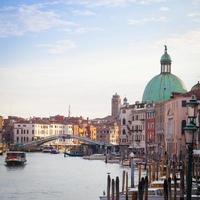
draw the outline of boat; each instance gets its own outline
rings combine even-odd
[[[162,190],[161,190],[158,188],[149,188],[148,191],[148,200],[163,200],[163,195]],[[128,200],[132,200],[133,195],[135,197],[136,197],[138,192],[138,188],[130,188],[128,192]],[[126,200],[126,195],[124,194],[119,194],[119,200]],[[107,196],[103,195],[105,196],[101,196],[99,197],[100,199],[101,200],[107,200]]]
[[[25,152],[15,151],[10,151],[6,153],[6,156],[5,161],[7,166],[23,165],[25,164],[26,160],[26,156]]]
[[[51,152],[53,148],[51,147],[44,147],[42,151],[44,153],[51,153]]]
[[[105,160],[106,156],[103,154],[93,154],[89,156],[84,156],[83,159],[92,160]]]
[[[84,155],[82,151],[75,149],[69,149],[71,150],[67,150],[64,152],[64,156],[65,156],[68,155],[66,156],[77,157],[82,157]]]
[[[52,150],[51,148],[51,154],[59,154],[60,153],[58,149],[53,148]]]

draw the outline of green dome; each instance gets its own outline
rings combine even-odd
[[[191,92],[192,91],[199,89],[200,89],[200,84],[198,80],[198,83],[191,88]]]
[[[172,92],[186,93],[186,90],[182,81],[176,76],[170,73],[161,73],[150,80],[145,89],[143,95],[142,101],[152,101],[154,102],[166,100],[170,99]]]

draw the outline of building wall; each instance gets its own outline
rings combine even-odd
[[[137,104],[136,107],[133,111],[132,125],[133,129],[133,136],[132,134],[133,139],[131,140],[133,140],[132,144],[134,152],[137,154],[144,154],[146,150],[146,142],[145,138],[146,132],[145,122],[146,114],[146,109],[145,107],[141,108],[137,107],[139,106]]]
[[[120,119],[121,123],[120,140],[120,145],[129,145],[130,149],[131,147],[135,154],[144,154],[146,145],[145,144],[146,139],[145,141],[146,128],[145,124],[146,116],[146,104],[137,102],[135,104],[131,105],[125,105],[121,107]]]
[[[97,133],[96,140],[101,142],[110,143],[108,144],[118,145],[119,143],[119,130],[120,130],[118,125],[115,123],[113,124],[103,124],[98,126],[97,129]]]
[[[184,124],[186,124],[187,116],[187,112],[186,101],[190,98],[188,97],[182,97],[180,96],[175,98],[171,99],[165,103],[164,114],[164,128],[165,144],[165,148],[171,158],[174,154],[175,155],[179,156],[181,150],[185,145],[185,139],[184,132],[183,127],[184,129]]]
[[[158,147],[159,145],[160,151],[162,151],[163,154],[165,150],[164,130],[164,102],[160,102],[155,104],[155,143]]]
[[[130,145],[132,142],[132,128],[131,124],[132,120],[132,113],[133,107],[131,106],[125,105],[125,106],[123,105],[120,110],[120,135],[119,139],[120,145]]]

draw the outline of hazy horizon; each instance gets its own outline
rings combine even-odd
[[[94,118],[110,115],[111,109],[111,99],[113,94],[118,93],[122,99],[126,96],[129,103],[141,101],[144,89],[149,80],[160,72],[160,58],[164,51],[165,43],[172,60],[172,73],[182,79],[188,90],[200,80],[199,60],[200,46],[200,0],[189,0],[89,0],[33,0],[27,1],[23,0],[13,1],[1,0],[0,5],[0,47],[1,51],[0,58],[0,116],[12,116],[31,117],[35,116],[46,117],[58,114],[68,116],[68,106],[71,105],[71,116],[80,116]]]

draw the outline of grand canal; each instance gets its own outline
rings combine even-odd
[[[119,176],[121,181],[122,172],[124,169],[129,172],[130,172],[129,168],[123,168],[117,164],[106,164],[102,161],[94,161],[84,160],[83,158],[65,157],[61,154],[53,155],[55,154],[33,153],[27,153],[27,164],[23,167],[6,167],[4,162],[5,156],[0,156],[0,200],[7,200],[9,199],[20,200],[81,200],[79,199],[88,200],[98,200],[100,195],[106,190],[106,185],[107,173],[110,173],[112,178]]]

